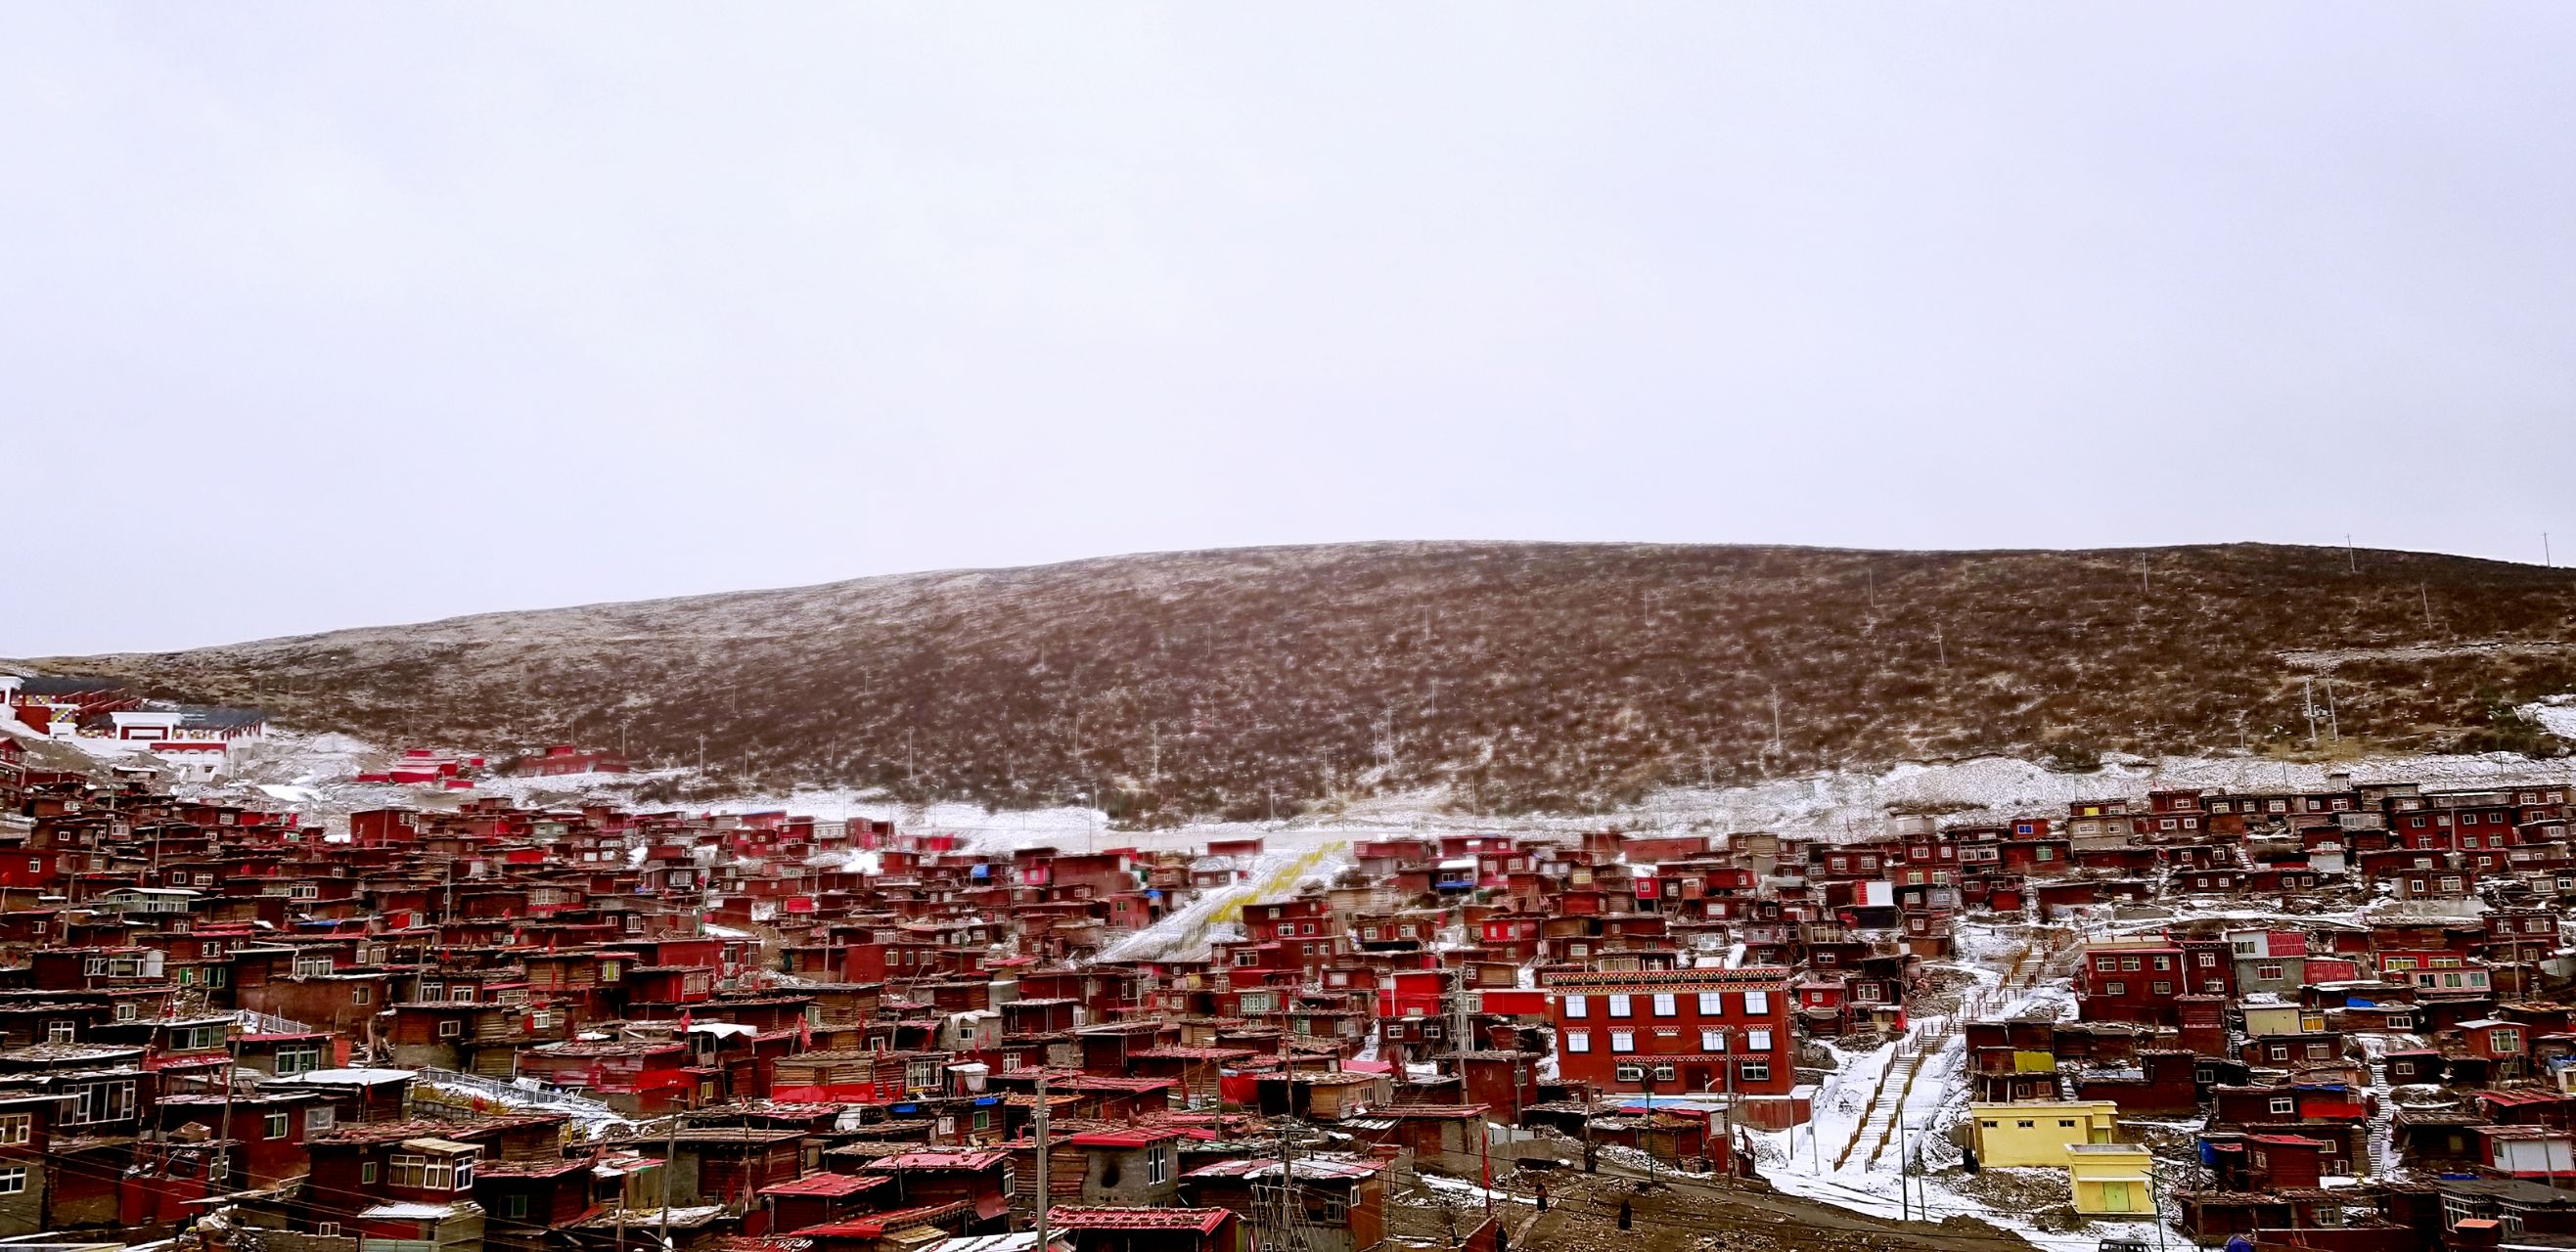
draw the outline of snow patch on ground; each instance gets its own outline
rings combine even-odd
[[[2563,739],[2576,743],[2576,695],[2555,695],[2532,704],[2520,706],[2517,711],[2534,721],[2549,733]]]

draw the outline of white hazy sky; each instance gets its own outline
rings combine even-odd
[[[13,5],[0,12],[0,446],[11,501],[0,563],[0,655],[169,647],[470,612],[1205,545],[1433,537],[1795,542],[1863,546],[2072,546],[2253,539],[2428,548],[2538,561],[2545,530],[2576,546],[2576,7],[2547,5],[649,5]]]

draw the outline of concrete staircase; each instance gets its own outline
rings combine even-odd
[[[2386,1064],[2383,1059],[2372,1059],[2369,1065],[2371,1091],[2375,1101],[2375,1108],[2368,1124],[2368,1169],[2371,1177],[2384,1179],[2393,1175],[2397,1163],[2393,1140],[2393,1121],[2396,1109],[2391,1093]]]
[[[1921,1051],[1908,1053],[1901,1051],[1886,1070],[1869,1110],[1837,1164],[1838,1169],[1846,1165],[1858,1144],[1867,1143],[1870,1147],[1864,1158],[1864,1167],[1875,1162],[1894,1136],[1895,1124],[1922,1060]]]

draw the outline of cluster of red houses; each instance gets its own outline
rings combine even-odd
[[[679,1252],[861,1252],[1030,1235],[1039,1213],[1065,1252],[1241,1252],[1281,1233],[1332,1252],[1405,1244],[1388,1202],[1393,1180],[1418,1167],[1474,1173],[1514,1123],[1705,1166],[1730,1160],[1729,1103],[1780,1122],[1795,1116],[1791,977],[1786,967],[1688,968],[1729,887],[1702,839],[1649,847],[1612,835],[1543,846],[1469,837],[1372,842],[1330,886],[1251,890],[1280,858],[1249,838],[1182,852],[979,851],[877,822],[522,807],[495,796],[323,818],[163,795],[130,770],[110,780],[30,768],[19,741],[0,735],[0,1236],[139,1242],[181,1230],[315,1252],[601,1247],[664,1238]],[[1211,889],[1250,897],[1177,955],[1118,961],[1103,953]],[[1597,1022],[1597,1044],[1554,1057],[1550,1027],[1566,1012]],[[1690,852],[1706,865],[1653,879],[1622,862],[1635,852]]]
[[[1979,1145],[2024,1156],[2053,1124],[2074,1149],[2079,1210],[2088,1184],[2122,1195],[2108,1121],[2196,1124],[2186,1149],[2149,1165],[2141,1149],[2136,1183],[2186,1235],[2213,1244],[2240,1237],[2259,1247],[2394,1252],[2467,1247],[2576,1246],[2576,980],[2576,958],[2561,925],[2576,888],[2568,835],[2568,786],[2552,783],[2453,791],[2335,781],[2324,790],[2268,793],[2168,790],[2134,801],[2077,803],[2061,826],[2016,821],[1991,852],[1960,850],[1961,862],[2014,864],[2038,919],[2083,917],[2082,941],[2065,947],[2077,1008],[2075,1020],[1978,1021],[1964,1027]],[[1984,892],[1990,910],[2003,884],[1961,881],[1963,892]]]
[[[2068,946],[2079,1016],[1965,1025],[1978,1107],[2094,1104],[2125,1118],[2203,1118],[2187,1172],[2162,1180],[2198,1235],[2369,1230],[2576,1230],[2576,1160],[2576,1008],[2552,1000],[2576,978],[2556,920],[2576,885],[2561,787],[2441,794],[2393,784],[2274,795],[2171,791],[1994,823],[1894,816],[1863,839],[1618,833],[1382,838],[1348,845],[1321,876],[1254,837],[1171,851],[982,850],[875,821],[528,808],[493,796],[316,821],[38,769],[0,735],[0,1234],[228,1229],[312,1242],[298,1252],[617,1246],[647,1230],[679,1252],[859,1252],[1028,1235],[1044,1212],[1052,1242],[1082,1252],[1242,1252],[1293,1219],[1298,1240],[1353,1252],[1396,1241],[1388,1195],[1409,1169],[1478,1170],[1495,1142],[1550,1131],[1710,1170],[1739,1167],[1745,1131],[1799,1123],[1821,1071],[1800,1041],[1905,1028],[1965,923],[2028,934],[2129,903],[2165,911]],[[1241,901],[1212,919],[1185,905],[1211,890]],[[2349,1247],[2426,1250],[2395,1235]]]

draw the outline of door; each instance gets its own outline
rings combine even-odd
[[[2114,1213],[2125,1213],[2133,1211],[2131,1196],[2131,1184],[2126,1182],[2105,1182],[2101,1184],[2104,1211]]]

